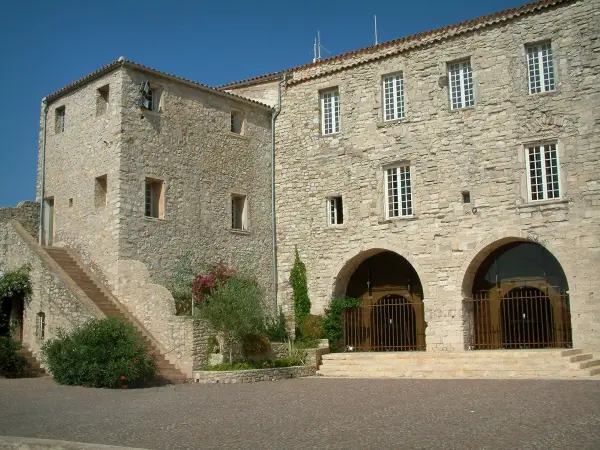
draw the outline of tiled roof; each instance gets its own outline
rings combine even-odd
[[[478,29],[514,19],[518,17],[530,14],[556,5],[575,2],[580,0],[541,0],[518,7],[509,9],[470,20],[381,43],[377,45],[369,46],[317,61],[294,67],[290,69],[228,83],[217,87],[217,89],[229,89],[249,85],[258,84],[280,78],[283,73],[288,73],[330,63],[336,61],[347,59],[363,54],[376,52],[390,47],[399,46],[397,50],[389,53],[374,55],[372,61],[434,42],[446,39]],[[321,73],[296,81],[292,80],[287,84],[292,84],[326,75]],[[354,65],[350,65],[329,72],[339,71]]]
[[[69,84],[47,96],[45,98],[48,103],[77,88],[93,80],[122,66],[130,67],[187,84],[222,97],[227,97],[237,101],[251,104],[271,110],[271,107],[262,103],[234,94],[228,93],[218,89],[190,80],[151,68],[121,57],[120,58],[81,78]]]

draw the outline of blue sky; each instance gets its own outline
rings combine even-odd
[[[346,0],[305,0],[301,2],[232,0],[224,1],[144,0],[108,0],[100,2],[85,0],[5,0],[0,2],[0,85],[3,89],[3,111],[0,123],[0,207],[13,206],[22,200],[34,199],[40,105],[44,96],[121,56],[151,67],[210,85],[215,85],[284,69],[311,61],[314,36],[320,29],[322,45],[333,55],[374,44],[373,15],[377,15],[380,42],[450,24],[524,4],[528,0],[425,0],[414,2],[391,0],[368,1]]]

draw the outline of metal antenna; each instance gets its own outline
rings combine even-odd
[[[313,63],[317,61],[317,38],[315,38],[313,49]]]
[[[317,44],[318,52],[318,60],[321,60],[321,44],[320,35],[320,31],[318,31],[317,34],[318,46]]]
[[[374,17],[374,21],[375,39],[375,45],[378,45],[378,39],[377,22],[377,18],[375,14]]]

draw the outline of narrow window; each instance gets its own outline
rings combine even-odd
[[[529,197],[530,201],[536,201],[560,198],[559,166],[558,161],[558,156],[555,143],[549,143],[547,144],[531,146],[526,148],[527,156],[528,185]]]
[[[398,167],[388,168],[385,173],[386,195],[386,218],[391,218],[408,216],[412,216],[413,212],[412,201],[412,188],[410,166],[400,166]]]
[[[320,93],[321,103],[321,127],[323,135],[327,135],[337,133],[340,131],[340,111],[339,92],[338,89]]]
[[[141,84],[140,89],[142,97],[141,100],[141,105],[142,109],[143,109],[155,112],[161,112],[161,100],[162,90],[158,87],[151,85],[149,81],[146,81]]]
[[[103,175],[95,179],[95,207],[102,207],[107,205],[107,198],[108,200],[107,192],[108,194],[107,187],[107,175]]]
[[[69,198],[68,203],[69,208],[72,208],[73,206],[73,198]]]
[[[39,340],[43,340],[45,337],[45,313],[43,312],[39,312],[36,316],[36,336]]]
[[[469,191],[464,191],[460,194],[462,195],[462,200],[464,204],[468,204],[471,203],[471,196]]]
[[[230,131],[237,134],[244,135],[244,115],[243,111],[239,110],[231,110],[231,127]]]
[[[247,230],[247,203],[245,195],[239,195],[233,194],[231,200],[231,207],[232,229],[237,230]]]
[[[403,78],[402,74],[398,74],[394,75],[383,77],[384,112],[385,121],[400,119],[404,118],[404,93]]]
[[[102,87],[97,90],[97,116],[104,115],[107,111],[109,100],[109,85],[107,85]]]
[[[338,225],[343,224],[344,217],[343,214],[343,209],[342,196],[338,197],[331,197],[327,199],[327,209],[328,225]]]
[[[145,216],[155,218],[164,218],[164,182],[158,179],[146,178],[145,185]]]
[[[453,63],[448,65],[448,77],[450,86],[451,104],[451,109],[457,109],[472,106],[474,105],[474,89],[472,71],[470,61],[464,61],[462,62]]]
[[[529,81],[529,90],[530,94],[555,90],[555,81],[553,57],[552,50],[550,42],[527,46],[528,69]]]
[[[65,106],[62,106],[55,109],[55,132],[58,133],[63,133],[65,130],[65,120],[66,110]]]

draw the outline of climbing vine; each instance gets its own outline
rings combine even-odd
[[[308,289],[306,267],[301,260],[297,247],[295,248],[295,259],[294,264],[290,273],[290,281],[292,288],[292,298],[296,324],[302,323],[306,316],[310,314],[311,304],[308,293]]]
[[[21,296],[26,298],[31,292],[31,285],[29,275],[30,268],[27,264],[17,269],[4,272],[4,274],[0,276],[0,302],[4,299]]]

